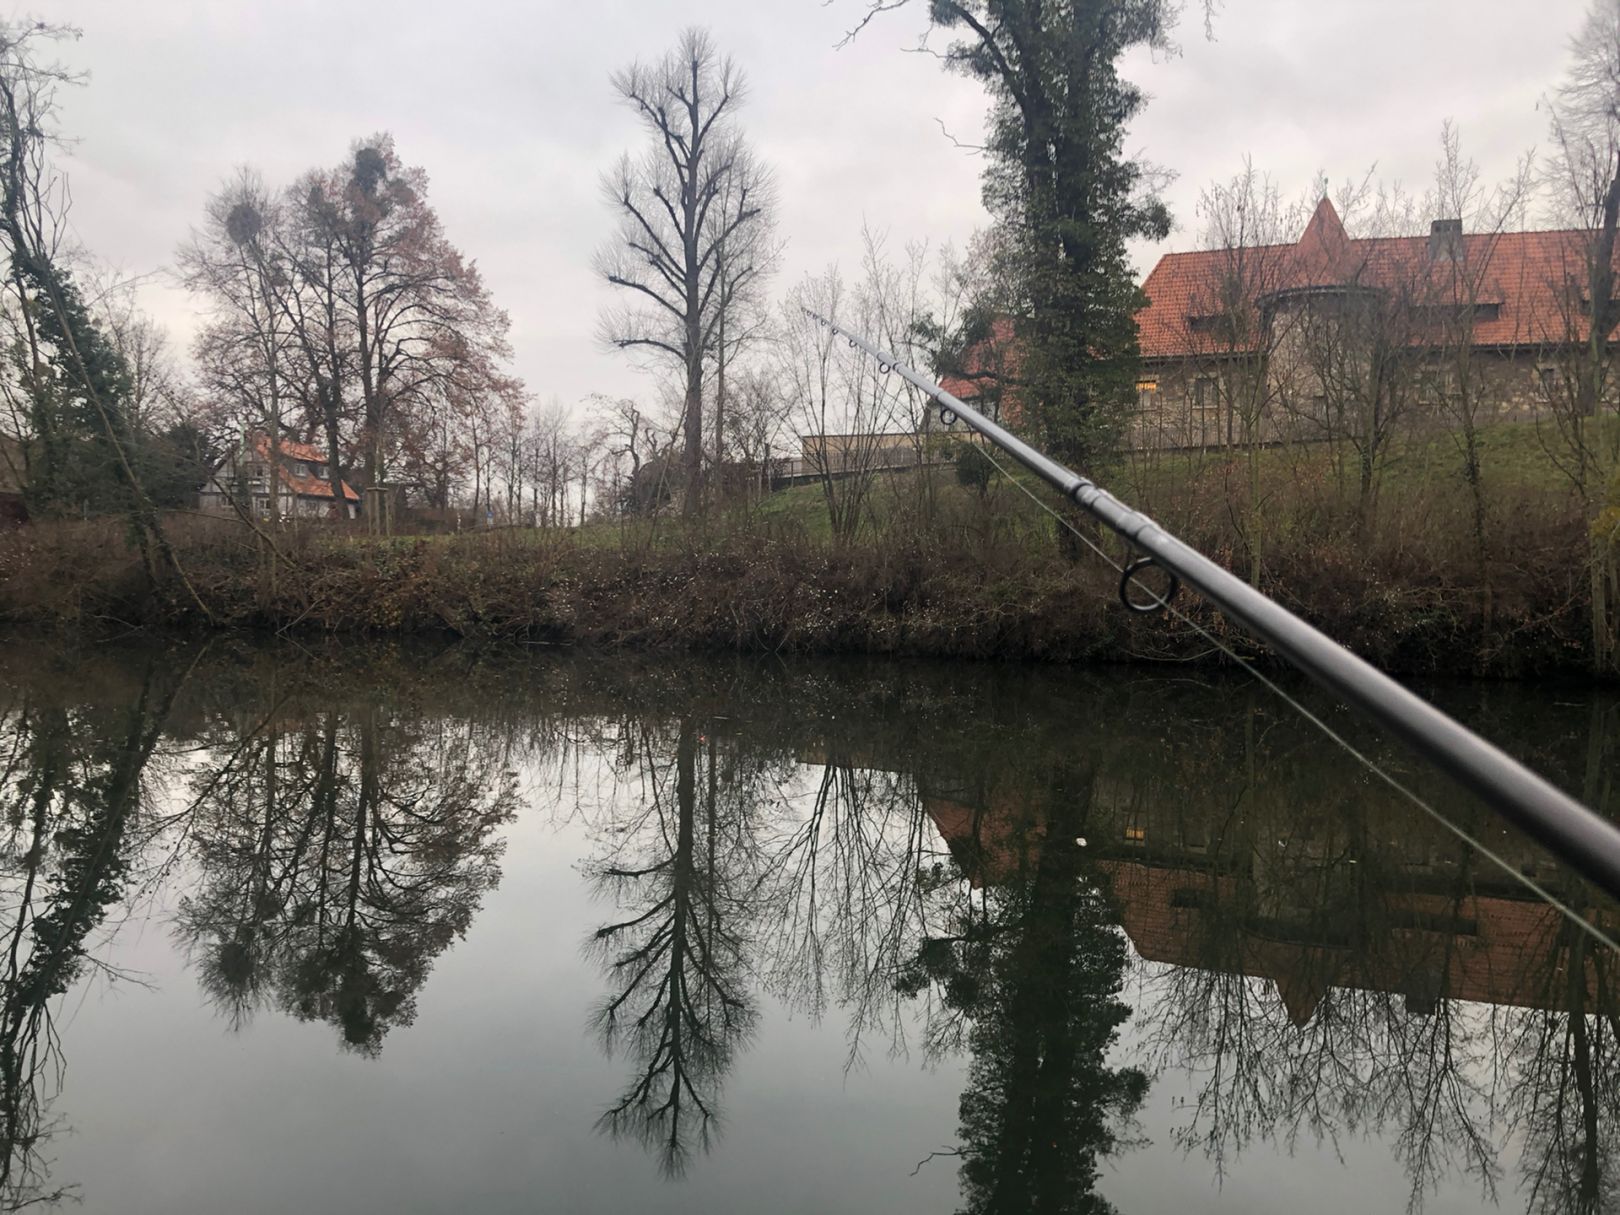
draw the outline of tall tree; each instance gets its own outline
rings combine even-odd
[[[200,961],[205,989],[234,1023],[241,1024],[270,997],[301,1020],[324,1020],[338,1030],[345,1047],[370,1056],[379,1052],[389,1028],[412,1021],[416,997],[438,955],[465,933],[484,896],[499,881],[500,827],[509,819],[516,795],[511,776],[469,730],[430,726],[365,705],[313,715],[291,724],[278,705],[245,737],[238,721],[221,721],[209,732],[229,758],[197,774],[201,880],[179,905],[178,930]]]
[[[256,172],[243,168],[207,201],[204,225],[179,249],[178,262],[184,284],[208,299],[213,316],[197,336],[193,352],[204,381],[234,429],[253,426],[278,439],[288,424],[286,403],[297,394],[288,381],[293,371],[287,292],[293,287],[289,263],[279,247],[284,212]],[[282,516],[280,478],[267,479],[271,519]]]
[[[1163,49],[1179,6],[1170,0],[929,0],[930,25],[959,37],[941,55],[948,67],[983,83],[992,99],[983,185],[985,203],[1007,235],[1008,264],[1016,283],[1014,308],[1023,355],[1021,395],[1031,423],[1054,454],[1079,461],[1111,444],[1134,397],[1138,358],[1135,314],[1144,303],[1127,256],[1127,242],[1134,238],[1162,239],[1169,232],[1169,214],[1152,189],[1153,172],[1123,152],[1124,131],[1146,101],[1144,93],[1119,75],[1119,60],[1132,47]],[[870,0],[861,25],[905,0]]]
[[[330,239],[337,254],[343,320],[351,341],[360,419],[361,479],[369,487],[383,480],[398,440],[400,419],[413,407],[457,384],[475,384],[494,378],[496,364],[511,354],[506,341],[509,318],[492,304],[477,267],[446,240],[439,218],[428,202],[425,171],[402,165],[390,136],[385,134],[357,143],[350,161],[336,170],[307,176],[298,191],[314,230]]]
[[[56,130],[56,90],[81,78],[42,57],[45,46],[78,36],[73,28],[23,20],[0,23],[0,249],[6,259],[6,283],[23,317],[24,339],[13,352],[14,369],[23,382],[38,455],[29,468],[29,495],[36,507],[57,512],[97,505],[126,515],[150,577],[157,575],[159,559],[191,589],[161,526],[156,506],[141,481],[130,409],[134,386],[126,361],[92,313],[62,251],[69,197],[64,176],[54,167],[50,153]],[[192,599],[207,614],[193,590]]]
[[[1613,608],[1620,595],[1620,489],[1613,482],[1620,469],[1620,430],[1600,424],[1599,412],[1615,409],[1611,345],[1620,321],[1620,297],[1616,291],[1616,247],[1620,232],[1620,5],[1613,0],[1593,0],[1582,28],[1572,41],[1569,73],[1551,103],[1554,154],[1552,176],[1557,201],[1576,234],[1558,270],[1566,303],[1561,331],[1546,336],[1565,357],[1569,444],[1576,458],[1576,484],[1586,504],[1592,531],[1589,552],[1594,666],[1609,675],[1620,665],[1620,646]]]
[[[627,301],[603,316],[603,335],[612,346],[677,366],[683,379],[682,429],[686,511],[695,511],[701,502],[705,368],[710,357],[726,354],[721,336],[727,315],[744,306],[775,255],[769,235],[773,209],[771,177],[739,132],[733,116],[745,93],[743,75],[730,58],[722,57],[705,31],[694,28],[683,33],[675,50],[653,64],[635,63],[613,76],[613,88],[636,115],[650,140],[639,159],[626,155],[604,180],[604,191],[619,220],[619,231],[597,256],[598,271]]]
[[[747,800],[722,804],[714,739],[700,743],[698,724],[689,716],[680,718],[675,733],[673,763],[653,747],[668,742],[653,724],[641,724],[626,743],[648,786],[651,805],[635,807],[614,823],[616,850],[591,868],[594,879],[619,898],[618,918],[594,931],[591,946],[603,957],[615,991],[599,1007],[595,1018],[608,1048],[625,1044],[637,1067],[635,1077],[599,1120],[599,1127],[614,1136],[629,1135],[656,1151],[667,1175],[682,1174],[695,1147],[707,1149],[720,1124],[719,1095],[739,1043],[746,1039],[758,1015],[748,987],[744,930],[751,887],[746,872],[752,859]]]
[[[359,484],[375,487],[402,473],[425,484],[441,498],[450,444],[445,433],[479,400],[521,400],[522,383],[501,370],[509,355],[507,315],[493,304],[478,268],[450,243],[428,199],[425,171],[402,164],[388,134],[358,141],[348,159],[335,168],[308,172],[278,197],[243,172],[210,201],[206,226],[181,253],[189,284],[209,297],[215,317],[198,344],[211,381],[240,398],[249,414],[271,431],[297,422],[323,439],[334,478],[353,464]]]

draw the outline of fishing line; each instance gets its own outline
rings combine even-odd
[[[1608,948],[1620,954],[1620,944],[1527,874],[1461,828],[1264,673],[1169,600],[1150,591],[1157,607],[1165,610],[1221,652],[1384,783],[1413,804],[1460,841],[1467,845]],[[1042,510],[1082,542],[1106,564],[1123,575],[1125,567],[1004,468],[988,450],[980,450],[993,466]],[[958,443],[973,447],[959,435],[949,436]]]

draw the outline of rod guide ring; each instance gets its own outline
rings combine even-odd
[[[1174,572],[1162,566],[1151,556],[1143,556],[1128,563],[1123,569],[1118,593],[1121,603],[1130,611],[1140,614],[1151,614],[1164,610],[1176,596],[1180,588],[1180,579]],[[1161,596],[1148,589],[1152,599],[1144,601],[1132,598],[1131,587],[1139,574],[1148,568],[1155,566],[1164,569],[1169,581],[1167,590]]]

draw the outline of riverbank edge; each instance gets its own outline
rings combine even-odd
[[[380,541],[320,538],[275,548],[215,529],[182,535],[175,546],[183,576],[168,568],[153,576],[120,531],[93,523],[23,529],[0,538],[0,622],[10,628],[90,635],[156,631],[228,631],[392,637],[435,634],[539,644],[769,654],[840,654],[1059,662],[1231,663],[1209,640],[1170,616],[1132,613],[1119,602],[1117,575],[1095,560],[1074,562],[976,538],[952,545],[933,538],[838,548],[790,537],[735,535],[681,537],[659,545],[592,547],[498,535]],[[1299,554],[1278,554],[1261,589],[1372,663],[1400,675],[1589,679],[1588,618],[1577,569],[1529,571],[1490,603],[1432,570],[1390,570]],[[1177,606],[1245,659],[1272,663],[1264,647],[1186,591]]]

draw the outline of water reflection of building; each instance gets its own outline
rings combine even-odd
[[[1564,1009],[1572,1003],[1562,914],[1509,877],[1499,875],[1445,831],[1412,815],[1346,815],[1340,810],[1290,810],[1280,831],[1263,809],[1244,814],[1227,805],[1144,801],[1141,789],[1100,776],[1093,784],[1086,849],[1110,882],[1123,929],[1139,955],[1149,961],[1271,980],[1293,1022],[1304,1026],[1331,988],[1399,994],[1412,1012],[1429,1013],[1442,998],[1531,1008]],[[922,804],[973,885],[995,885],[1011,879],[1046,842],[1040,801],[1021,794],[991,795],[931,785]],[[1490,844],[1519,868],[1547,877],[1548,864],[1532,843],[1493,830]],[[1597,1006],[1597,975],[1588,969],[1585,995]]]

